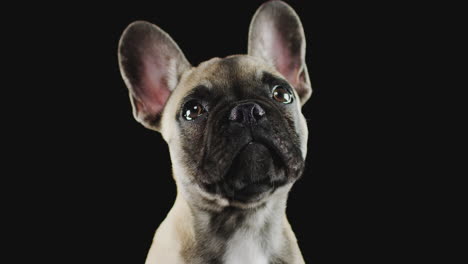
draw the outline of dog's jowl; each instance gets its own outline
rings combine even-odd
[[[168,144],[178,193],[173,207],[156,232],[146,263],[192,263],[196,264],[217,263],[304,263],[294,234],[288,222],[285,212],[287,196],[292,185],[302,174],[307,148],[308,129],[301,108],[311,95],[311,86],[305,62],[305,39],[301,22],[292,8],[281,1],[269,1],[258,8],[251,22],[247,55],[238,55],[208,60],[195,67],[189,63],[182,52],[169,35],[155,25],[141,21],[134,22],[123,32],[119,45],[119,62],[122,75],[129,91],[134,117],[147,128],[159,131]]]

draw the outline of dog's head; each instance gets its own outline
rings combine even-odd
[[[311,95],[311,87],[305,62],[305,39],[301,22],[292,8],[280,1],[270,1],[259,8],[253,18],[249,32],[248,55],[238,55],[225,58],[215,58],[202,63],[196,67],[192,67],[174,41],[163,31],[155,25],[145,22],[134,22],[123,33],[119,46],[119,60],[121,72],[129,90],[135,118],[146,127],[161,132],[169,147],[173,164],[174,175],[180,191],[186,195],[199,196],[223,204],[248,204],[263,199],[280,187],[289,186],[301,175],[304,165],[308,132],[305,120],[301,112],[301,107]]]

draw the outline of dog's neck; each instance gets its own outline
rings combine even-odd
[[[271,199],[260,205],[251,209],[241,209],[229,206],[223,208],[219,211],[208,211],[195,205],[190,206],[193,211],[194,219],[193,225],[195,237],[199,249],[205,255],[217,260],[222,260],[226,263],[269,263],[269,259],[275,255],[280,251],[284,237],[282,230],[285,219],[285,210],[286,198],[278,199]]]
[[[280,191],[273,195],[265,202],[253,208],[247,209],[240,209],[232,206],[228,206],[215,210],[201,208],[197,202],[190,203],[179,194],[168,218],[177,218],[170,221],[174,225],[169,229],[173,230],[172,239],[180,242],[177,246],[180,256],[184,263],[225,263],[229,264],[240,263],[303,263],[297,243],[288,223],[285,212],[287,196],[287,191]]]

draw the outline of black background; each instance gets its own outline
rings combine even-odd
[[[173,204],[176,193],[167,146],[159,134],[144,128],[133,119],[128,93],[120,74],[117,61],[117,47],[120,36],[127,25],[136,20],[146,20],[156,24],[171,35],[194,66],[213,57],[246,53],[248,27],[252,16],[263,1],[174,1],[153,3],[124,3],[106,6],[86,5],[59,6],[61,11],[53,14],[41,30],[32,31],[28,36],[36,42],[42,61],[50,62],[42,77],[47,79],[47,103],[42,106],[50,111],[47,120],[29,120],[38,136],[36,154],[42,155],[41,149],[49,149],[54,154],[44,162],[37,162],[37,166],[47,172],[46,177],[33,180],[32,189],[36,183],[44,187],[39,192],[43,198],[29,214],[41,217],[51,228],[39,228],[50,236],[49,230],[55,230],[53,239],[58,244],[53,257],[63,260],[62,254],[82,263],[144,263],[154,232]],[[377,5],[370,3],[334,3],[322,4],[306,1],[286,1],[295,9],[301,19],[307,39],[307,62],[313,89],[312,96],[303,109],[309,128],[307,167],[302,179],[295,184],[288,201],[287,214],[307,263],[367,262],[377,263],[394,258],[409,250],[408,239],[397,244],[408,208],[400,207],[405,192],[411,187],[404,177],[411,169],[400,169],[411,161],[401,147],[405,120],[399,117],[406,99],[393,100],[406,88],[402,78],[410,73],[400,59],[407,54],[408,24],[402,22],[411,11],[404,5]]]

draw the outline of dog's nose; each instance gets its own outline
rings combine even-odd
[[[245,123],[253,123],[259,121],[265,114],[265,112],[263,108],[259,105],[255,103],[244,103],[236,106],[232,109],[229,118],[229,120],[236,122]]]

